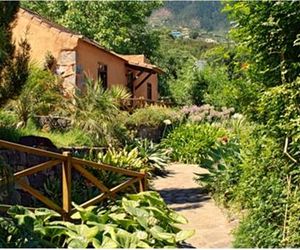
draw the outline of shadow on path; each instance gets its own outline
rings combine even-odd
[[[157,174],[153,176],[154,179],[163,178],[165,178],[173,176],[176,174],[175,171],[171,170],[165,170],[163,171],[159,171],[156,173],[154,174]]]
[[[172,204],[181,205],[181,204],[185,206],[177,206],[174,209],[178,211],[186,209],[192,209],[197,208],[202,206],[201,203],[202,202],[210,199],[210,197],[199,188],[185,188],[187,189],[181,188],[166,188],[164,189],[158,190],[158,191],[163,198],[167,204],[172,205]]]

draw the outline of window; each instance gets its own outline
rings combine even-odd
[[[134,79],[134,75],[132,71],[129,71],[127,75],[127,86],[129,90],[130,90],[132,95],[133,95],[134,89],[134,83],[133,85]]]
[[[107,65],[99,64],[98,65],[98,80],[102,82],[101,83],[104,89],[107,89],[108,85],[107,78]]]
[[[152,84],[151,83],[147,83],[147,99],[152,100]]]

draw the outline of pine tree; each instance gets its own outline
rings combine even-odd
[[[4,2],[0,2],[0,106],[4,105],[9,99],[15,98],[21,93],[22,87],[25,83],[27,79],[28,75],[28,71],[29,55],[30,47],[25,39],[19,42],[19,49],[16,49],[16,47],[12,40],[12,30],[18,9],[19,9],[19,1],[9,2]]]

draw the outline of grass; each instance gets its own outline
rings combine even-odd
[[[77,129],[73,129],[66,132],[48,131],[50,132],[40,130],[35,126],[33,122],[29,121],[27,126],[24,128],[16,129],[15,124],[2,123],[0,127],[0,139],[9,141],[14,142],[18,142],[21,136],[26,136],[31,135],[45,137],[49,139],[58,147],[81,146],[93,146],[91,138],[87,135],[81,131]]]

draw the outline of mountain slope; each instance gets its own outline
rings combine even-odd
[[[166,26],[174,29],[180,27],[187,27],[191,29],[199,29],[207,31],[220,32],[218,31],[225,32],[229,29],[229,23],[227,19],[225,14],[221,12],[222,8],[223,8],[221,2],[217,1],[166,1],[163,7],[155,11],[150,18],[150,24],[157,26]]]

